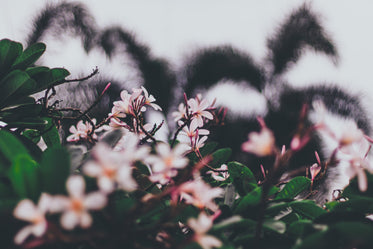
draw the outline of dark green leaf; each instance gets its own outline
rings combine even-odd
[[[238,203],[234,210],[234,212],[238,214],[242,214],[247,208],[258,205],[261,199],[262,192],[262,188],[260,187],[256,187],[256,188],[241,198]]]
[[[235,187],[240,195],[243,196],[257,187],[257,183],[255,178],[254,175],[249,168],[242,164],[237,162],[230,162],[226,165],[228,166],[228,171]]]
[[[30,129],[29,130],[25,130],[22,134],[24,136],[29,139],[36,144],[40,141],[41,138],[40,133],[38,130]]]
[[[232,151],[230,148],[224,148],[216,151],[212,154],[212,161],[208,164],[211,166],[215,168],[218,168],[228,160],[231,155]]]
[[[17,137],[12,134],[11,133],[4,130],[0,130],[0,153],[9,161],[7,162],[12,162],[13,159],[20,155],[29,153],[27,149],[25,147],[17,138]]]
[[[275,200],[288,199],[293,199],[299,194],[303,191],[309,188],[311,182],[310,179],[307,178],[302,176],[297,176],[287,183],[284,187],[278,194],[275,199]]]
[[[12,166],[9,170],[9,178],[12,184],[14,190],[20,198],[29,198],[33,200],[37,200],[40,194],[40,171],[37,162],[32,159],[28,154],[23,154],[16,156],[13,160]]]
[[[41,69],[40,68],[38,69],[33,69],[37,72],[32,72],[28,71],[32,78],[33,79],[37,82],[37,86],[32,93],[34,93],[39,92],[48,88],[52,86],[58,85],[61,82],[70,74],[66,69],[60,68],[54,68],[46,71],[45,68]]]
[[[12,121],[8,122],[8,127],[17,127],[21,128],[38,129],[44,129],[44,127],[48,124],[46,123],[48,122],[41,118],[37,118],[28,117],[24,118],[23,118],[18,121]]]
[[[281,234],[285,233],[286,229],[286,224],[284,222],[276,220],[268,220],[263,223],[263,228],[268,230],[271,231]]]
[[[4,39],[0,41],[0,78],[6,75],[9,71],[12,65],[15,61],[17,57],[21,55],[23,48],[21,43],[15,42],[8,39]]]
[[[15,121],[19,121],[19,119],[26,117],[34,117],[39,116],[40,113],[42,109],[42,105],[33,103],[31,104],[26,104],[15,107],[10,109],[6,109],[5,111],[0,112],[0,116],[1,120],[7,123],[10,122]]]
[[[13,71],[15,69],[20,69],[25,70],[28,66],[32,65],[35,61],[39,59],[41,55],[45,52],[46,46],[45,44],[41,43],[35,43],[23,51],[23,53],[17,58],[12,67]]]
[[[19,70],[15,70],[8,74],[0,83],[0,107],[5,107],[3,106],[7,105],[7,101],[17,90],[18,89],[25,84],[33,84],[33,80],[29,77],[27,73],[24,72]]]
[[[287,231],[289,235],[296,238],[305,236],[315,232],[312,221],[308,220],[299,220],[290,224]]]
[[[49,124],[41,131],[43,140],[47,146],[48,148],[57,147],[57,148],[61,147],[61,143],[59,133],[57,128],[53,122],[52,119],[48,118],[44,120]]]
[[[327,212],[324,210],[313,201],[308,200],[304,200],[302,201],[296,201],[289,203],[289,205],[293,210],[295,212],[305,217],[310,219],[314,219],[319,216]]]
[[[42,175],[43,185],[43,190],[51,194],[60,194],[65,193],[65,183],[70,173],[70,157],[68,153],[65,148],[50,148],[45,151],[42,160],[40,167]]]

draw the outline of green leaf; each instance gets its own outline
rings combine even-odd
[[[201,156],[202,155],[204,157],[211,154],[217,146],[218,144],[214,142],[210,142],[206,144],[200,149]],[[199,158],[197,156],[194,152],[190,153],[188,155],[189,160],[196,162],[200,161],[199,160]]]
[[[7,162],[12,162],[14,158],[15,158],[20,155],[29,153],[25,146],[19,141],[17,137],[12,134],[11,133],[4,130],[0,130],[0,153],[9,161]]]
[[[57,147],[55,148],[59,148],[61,147],[61,143],[59,133],[57,128],[53,122],[51,118],[46,118],[45,121],[49,124],[41,131],[43,140],[47,146],[48,148]]]
[[[23,48],[21,43],[15,42],[8,39],[4,39],[0,41],[0,78],[7,74],[9,71],[13,63],[16,61],[17,57],[21,55]]]
[[[19,70],[15,70],[8,74],[0,83],[0,107],[4,107],[5,106],[7,101],[17,90],[18,89],[25,84],[33,84],[32,80],[27,73],[24,72]]]
[[[289,225],[288,229],[287,231],[289,235],[296,238],[304,236],[315,232],[312,221],[308,220],[298,220]]]
[[[224,148],[216,151],[212,154],[212,161],[208,164],[211,166],[215,168],[218,168],[228,160],[231,155],[232,151],[230,148]]]
[[[45,119],[35,117],[35,118],[30,117],[26,117],[24,118],[23,118],[18,121],[14,121],[8,122],[8,127],[28,128],[31,129],[42,129],[47,125],[47,121],[43,120]]]
[[[12,164],[11,168],[9,170],[9,178],[12,184],[14,190],[20,198],[29,198],[33,200],[37,200],[40,194],[40,171],[37,162],[32,159],[28,154],[22,154],[15,157]]]
[[[285,223],[281,221],[272,220],[268,220],[263,222],[263,228],[280,234],[284,234],[286,230],[286,225]]]
[[[313,201],[308,200],[304,200],[302,201],[296,201],[289,203],[289,205],[293,210],[295,212],[305,217],[310,219],[314,219],[319,216],[327,212],[324,210]]]
[[[17,58],[12,67],[13,71],[15,69],[20,69],[24,70],[29,66],[39,59],[41,55],[45,52],[46,48],[46,45],[42,43],[35,43],[23,51],[23,53]]]
[[[27,117],[34,117],[39,116],[40,113],[42,109],[42,105],[33,103],[32,104],[28,104],[22,105],[9,109],[0,112],[0,116],[1,120],[7,123],[10,122],[15,121],[19,121],[20,118]]]
[[[22,134],[24,136],[29,139],[34,143],[37,144],[40,140],[41,139],[40,132],[37,130],[31,129],[27,129],[29,130],[25,130]]]
[[[57,84],[62,83],[65,78],[70,74],[66,69],[60,68],[54,68],[49,70],[45,70],[45,68],[39,68],[37,69],[33,69],[33,71],[27,71],[27,73],[32,76],[30,77],[33,79],[37,82],[37,85],[32,93],[34,93],[39,92],[48,88],[52,86],[59,85]]]
[[[65,193],[65,183],[67,179],[70,174],[70,158],[69,154],[65,148],[57,148],[53,147],[53,148],[48,149],[44,152],[42,160],[40,166],[42,176],[42,180],[43,190],[51,194],[61,194]]]
[[[288,199],[293,199],[299,194],[305,190],[309,187],[311,183],[310,179],[307,178],[302,176],[297,176],[287,183],[284,187],[278,194],[275,198],[275,200]]]
[[[227,164],[228,168],[228,173],[229,173],[233,183],[238,192],[242,197],[257,187],[257,183],[253,173],[252,172],[249,168],[242,164],[237,162],[230,162]]]
[[[242,214],[247,209],[250,207],[258,205],[261,199],[262,192],[262,188],[260,187],[256,187],[255,189],[250,192],[240,199],[235,209],[234,208],[234,213],[238,214]]]

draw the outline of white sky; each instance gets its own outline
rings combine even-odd
[[[231,44],[252,54],[258,62],[265,56],[265,43],[266,39],[284,19],[293,8],[298,6],[304,1],[294,0],[237,0],[233,1],[223,0],[115,0],[84,0],[86,4],[95,17],[98,25],[104,27],[113,24],[118,24],[134,32],[141,41],[150,46],[155,55],[166,58],[176,64],[185,56],[195,49],[211,45]],[[308,85],[319,82],[330,82],[337,83],[349,91],[361,94],[367,106],[373,105],[373,81],[372,77],[373,65],[372,61],[373,55],[373,1],[365,0],[354,1],[346,0],[316,0],[309,1],[314,11],[321,14],[325,28],[333,37],[340,53],[340,61],[338,65],[333,64],[323,56],[307,53],[292,71],[288,73],[289,82],[299,85]],[[23,42],[30,27],[30,21],[46,2],[58,2],[43,0],[16,0],[8,1],[2,0],[2,6],[0,10],[0,38],[9,38]]]

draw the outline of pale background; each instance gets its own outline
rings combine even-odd
[[[167,59],[176,65],[188,54],[198,48],[211,45],[232,44],[237,47],[252,54],[257,61],[261,61],[265,55],[265,46],[266,38],[271,35],[291,10],[305,2],[297,0],[241,0],[229,1],[207,0],[104,0],[83,0],[95,17],[98,25],[102,27],[114,24],[118,24],[135,33],[140,40],[151,47],[153,54]],[[348,91],[359,95],[373,116],[373,81],[372,77],[373,67],[373,1],[323,0],[307,1],[315,12],[321,14],[325,29],[332,35],[340,54],[340,60],[338,65],[334,64],[324,56],[315,54],[311,52],[306,54],[297,65],[287,74],[287,78],[293,85],[302,86],[318,83],[330,82],[338,84]],[[9,1],[1,0],[0,15],[0,38],[8,38],[23,42],[30,27],[30,22],[39,10],[48,2],[57,2],[44,0],[15,0]],[[79,64],[78,60],[70,61],[58,62],[70,70]]]

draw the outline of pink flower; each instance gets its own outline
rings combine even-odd
[[[152,155],[144,160],[151,165],[152,170],[153,174],[150,178],[153,182],[158,182],[162,184],[166,184],[173,177],[177,175],[177,169],[182,169],[188,164],[188,160],[185,156],[187,149],[185,145],[181,144],[176,145],[172,150],[169,144],[164,143],[160,143],[156,145],[157,155]]]
[[[133,114],[132,100],[132,96],[125,90],[124,90],[120,93],[121,99],[122,100],[113,102],[112,115],[114,115],[116,117],[124,118],[128,114]]]
[[[315,181],[314,180],[321,170],[321,166],[318,164],[316,163],[314,164],[310,167],[311,181]]]
[[[190,99],[189,98],[188,103],[192,116],[192,123],[194,123],[195,122],[197,127],[201,127],[204,125],[204,121],[203,118],[206,118],[212,120],[213,118],[213,116],[209,110],[208,112],[209,104],[207,100],[198,101],[200,100],[198,99]]]
[[[111,150],[112,149],[102,144],[98,144],[93,148],[92,153],[94,159],[86,163],[83,167],[83,171],[86,175],[97,178],[97,185],[103,192],[108,193],[114,191],[117,186],[126,191],[134,191],[138,185],[132,176],[132,170],[131,165],[129,165],[124,161],[122,156],[119,152],[115,152]]]
[[[147,90],[142,86],[141,88],[144,94],[144,104],[147,105],[151,106],[154,110],[158,111],[162,111],[162,108],[158,105],[152,102],[156,101],[155,100],[155,99],[153,95],[149,95]]]
[[[224,191],[220,188],[213,188],[202,180],[198,178],[197,180],[186,182],[179,186],[180,197],[187,203],[195,206],[201,209],[203,208],[207,208],[213,211],[218,210],[218,206],[215,204],[214,199],[222,196]]]
[[[275,145],[275,139],[273,135],[272,131],[265,127],[262,127],[260,133],[256,132],[253,132],[249,133],[248,137],[248,141],[243,143],[241,147],[243,151],[255,154],[259,156],[267,156],[273,154],[273,150]]]
[[[186,118],[186,108],[184,104],[182,103],[180,103],[178,107],[178,110],[173,112],[172,115],[172,116],[174,119],[174,121],[182,120],[182,119]]]
[[[187,223],[188,225],[194,232],[195,233],[193,237],[194,241],[195,241],[200,244],[200,246],[204,249],[210,249],[214,247],[220,247],[222,246],[222,242],[218,239],[212,235],[208,235],[207,233],[211,228],[213,224],[213,219],[205,214],[207,213],[201,212],[198,217],[197,219],[193,218],[190,218]]]
[[[13,214],[17,219],[19,219],[30,222],[31,224],[26,226],[19,231],[14,238],[14,242],[17,244],[22,244],[29,235],[33,235],[37,237],[41,237],[46,231],[47,227],[47,221],[45,215],[48,210],[50,206],[51,198],[48,194],[43,193],[39,199],[38,205],[36,207],[31,200],[27,199],[21,200],[15,208]]]
[[[106,205],[107,201],[106,195],[100,192],[93,192],[85,195],[85,183],[83,177],[78,175],[74,175],[69,177],[66,183],[66,187],[69,195],[68,197],[64,196],[58,196],[54,197],[53,204],[52,212],[63,212],[60,220],[62,227],[68,230],[72,230],[74,228],[78,225],[83,228],[88,228],[92,223],[92,218],[88,211],[91,210],[97,210],[101,209]]]
[[[80,140],[85,140],[89,138],[89,136],[87,135],[91,133],[93,128],[91,123],[87,121],[84,124],[82,120],[80,120],[77,124],[75,128],[75,126],[71,126],[69,130],[72,134],[66,138],[67,142],[76,142]],[[95,140],[97,140],[97,135],[98,134],[94,133],[98,131],[94,130],[96,131],[92,134],[92,138]],[[96,119],[92,119],[93,124],[96,124]]]

